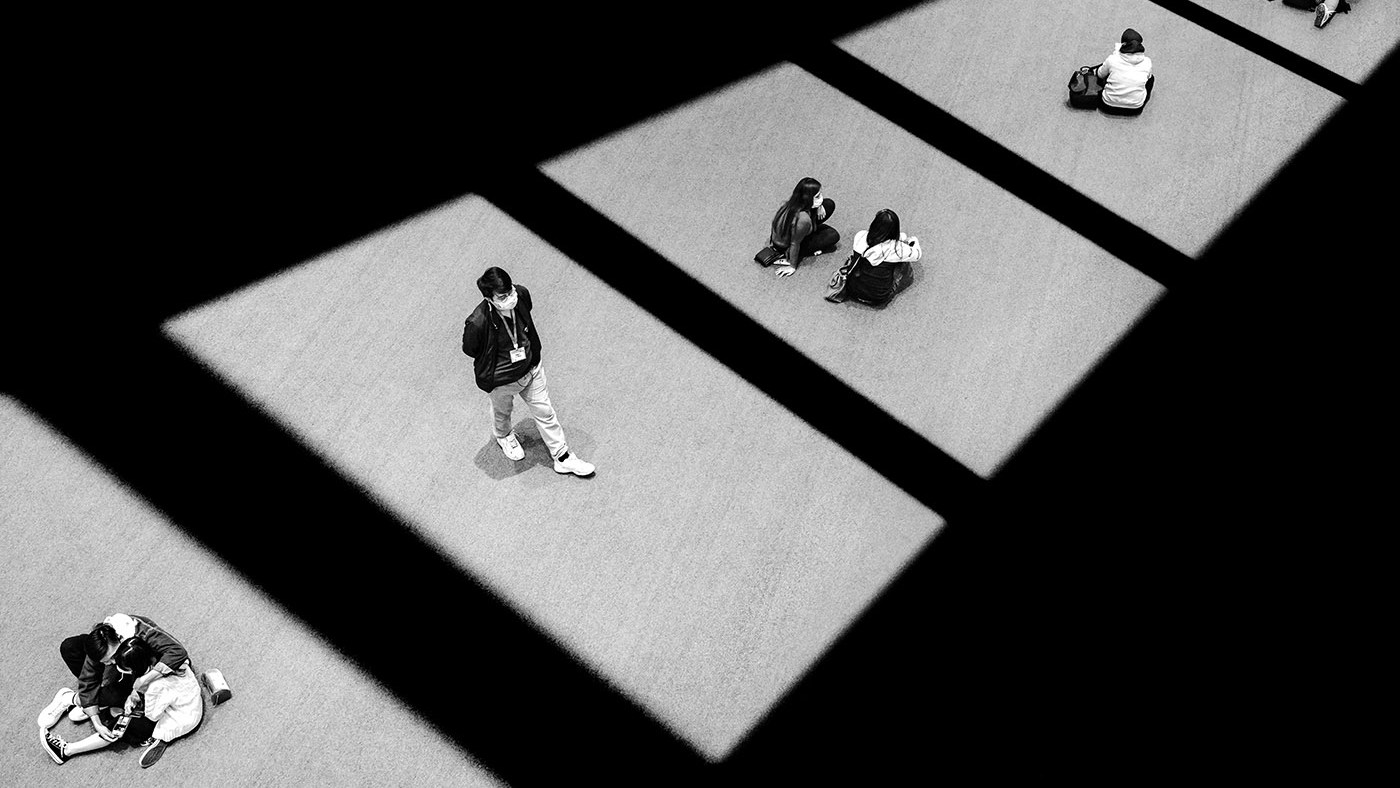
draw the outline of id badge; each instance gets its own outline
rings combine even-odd
[[[527,355],[527,349],[522,347],[523,348],[515,348],[511,349],[509,358],[512,363],[525,360]]]

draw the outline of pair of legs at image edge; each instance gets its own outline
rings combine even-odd
[[[1321,2],[1314,9],[1315,18],[1314,23],[1314,27],[1321,28],[1329,22],[1337,12],[1348,13],[1351,9],[1351,4],[1345,0],[1332,0],[1329,2]]]
[[[489,393],[493,417],[493,434],[506,457],[514,462],[524,458],[524,451],[510,427],[514,396],[519,396],[528,408],[553,459],[554,470],[558,473],[587,477],[595,473],[595,467],[579,458],[569,451],[563,431],[547,391],[547,382],[542,364],[538,364],[518,380],[498,386]]]
[[[1285,5],[1305,9],[1311,9],[1314,13],[1314,27],[1321,28],[1331,21],[1336,13],[1349,13],[1352,8],[1352,3],[1347,0],[1327,0],[1323,2],[1313,2],[1309,0],[1285,0]]]
[[[76,724],[90,721],[87,713],[78,703],[77,693],[72,688],[62,687],[37,718],[41,747],[60,766],[74,756],[103,749],[118,741],[145,749],[140,759],[140,766],[145,769],[157,762],[170,742],[156,737],[156,721],[147,718],[138,704],[122,726],[126,702],[132,691],[135,675],[124,676],[109,664],[95,702],[103,727],[113,734],[113,739],[96,732],[82,739],[70,743],[50,731],[67,712],[68,719]],[[66,638],[60,645],[60,654],[75,678],[80,676],[85,657],[82,644],[84,636]]]

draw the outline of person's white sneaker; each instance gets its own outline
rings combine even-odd
[[[578,458],[575,454],[569,453],[567,457],[562,461],[557,459],[554,462],[554,469],[556,473],[571,473],[581,477],[585,477],[593,475],[595,471],[595,466]]]
[[[68,718],[71,722],[80,723],[87,721],[89,718],[81,706],[76,705],[68,712]]]
[[[506,437],[496,439],[506,457],[513,461],[518,461],[524,458],[525,454],[516,437],[512,433]]]
[[[53,701],[38,715],[37,722],[40,727],[47,730],[53,727],[74,702],[75,694],[73,690],[65,687],[59,690],[54,697]]]

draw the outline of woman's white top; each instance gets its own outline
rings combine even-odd
[[[157,739],[168,742],[193,730],[202,719],[203,705],[201,686],[187,660],[177,672],[157,679],[148,685],[144,693],[145,716],[156,723],[153,735]]]
[[[911,245],[905,242],[910,238],[907,234],[901,232],[898,240],[890,239],[872,247],[867,247],[866,240],[868,230],[861,230],[854,236],[852,249],[866,258],[872,266],[877,266],[884,262],[893,262],[916,261],[921,258],[922,246],[918,244]]]

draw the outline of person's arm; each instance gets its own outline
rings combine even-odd
[[[170,675],[165,671],[169,670],[164,664],[159,662],[148,671],[133,682],[132,689],[133,693],[142,693],[150,683],[165,675]]]
[[[463,335],[462,346],[463,352],[470,357],[476,358],[481,342],[481,330],[469,317],[465,322]]]
[[[154,680],[177,672],[189,658],[186,649],[174,638],[160,629],[153,628],[146,633],[146,639],[159,659],[147,673],[136,679],[133,685],[133,691],[141,692]]]
[[[1106,80],[1111,70],[1109,66],[1109,61],[1110,58],[1106,58],[1104,62],[1099,67],[1097,70],[1098,77],[1102,80]]]
[[[96,699],[106,668],[102,663],[86,658],[79,679],[79,691],[76,700],[92,724],[96,732],[106,738],[111,736],[110,730],[102,723]],[[90,689],[85,685],[89,677],[93,677]]]
[[[106,667],[101,663],[85,657],[84,661],[78,680],[78,686],[75,699],[77,703],[89,717],[96,717],[98,710],[96,703],[97,696]]]
[[[915,236],[907,236],[901,232],[901,239],[895,245],[894,251],[888,259],[892,262],[918,261],[922,254],[922,247]]]
[[[115,737],[111,730],[102,723],[99,715],[95,713],[90,715],[89,719],[94,728],[96,733],[104,739],[110,742],[115,740]]]
[[[812,221],[804,210],[798,217],[793,227],[791,240],[787,249],[786,261],[779,264],[778,276],[791,275],[796,269],[801,256],[800,248],[802,240],[812,231]]]

